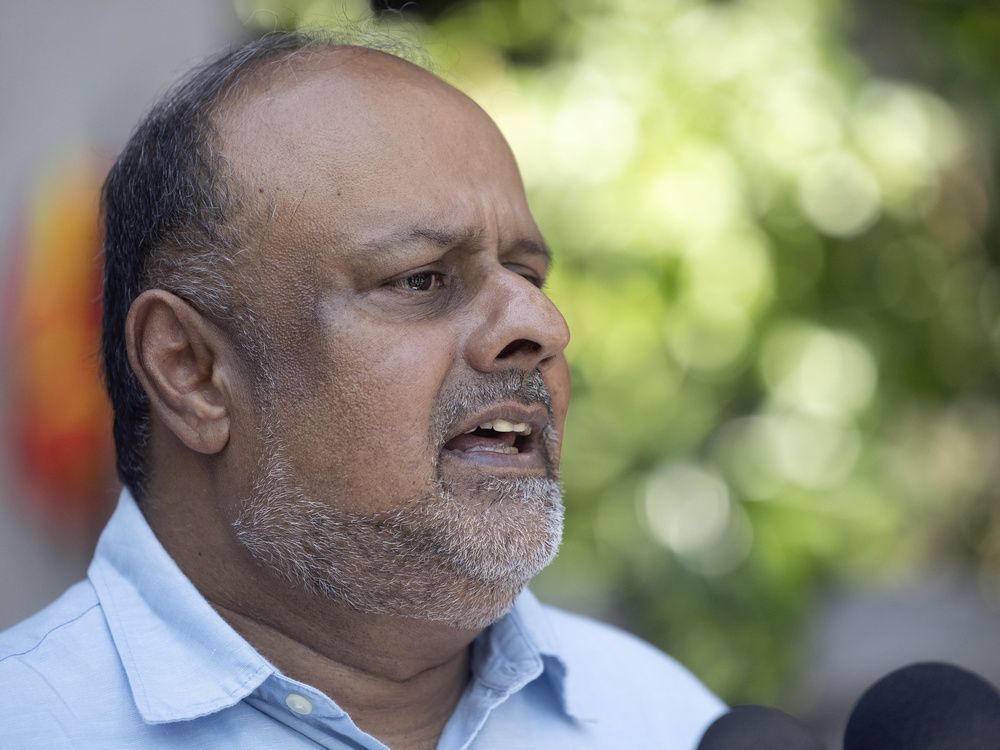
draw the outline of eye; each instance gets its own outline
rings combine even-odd
[[[527,274],[522,274],[528,281],[541,290],[545,284],[544,279],[543,279],[534,274],[529,273]]]
[[[516,264],[510,264],[505,266],[511,271],[521,276],[538,288],[543,288],[546,280],[529,268]]]
[[[435,289],[444,287],[444,274],[433,271],[421,271],[407,276],[392,282],[392,286],[400,289],[404,291],[421,292],[427,292]]]

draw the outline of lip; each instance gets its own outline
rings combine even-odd
[[[455,462],[466,467],[472,467],[493,472],[500,470],[507,473],[536,474],[547,474],[547,468],[540,452],[535,445],[533,450],[521,452],[514,454],[503,454],[483,452],[467,452],[449,449],[442,450],[443,462]]]
[[[447,436],[445,443],[493,419],[505,419],[528,424],[532,431],[527,444],[521,451],[515,454],[507,454],[483,452],[468,452],[454,449],[442,448],[442,457],[464,465],[488,470],[530,474],[546,473],[547,468],[542,447],[542,433],[549,423],[548,411],[541,405],[534,407],[515,402],[506,402],[476,414],[468,419]]]
[[[532,438],[540,434],[549,422],[548,414],[543,406],[532,407],[518,402],[506,402],[492,407],[471,417],[461,424],[445,438],[445,443],[460,435],[475,429],[481,424],[497,419],[506,419],[513,422],[520,422],[528,424],[532,431]]]

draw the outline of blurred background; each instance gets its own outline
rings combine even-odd
[[[174,78],[203,56],[275,28],[354,28],[410,40],[437,73],[469,93],[496,119],[517,154],[537,220],[558,257],[549,292],[569,320],[575,390],[564,454],[568,533],[558,560],[533,585],[541,599],[624,626],[673,654],[729,702],[775,703],[834,738],[862,688],[897,665],[921,659],[949,659],[1000,683],[1000,240],[996,208],[1000,124],[1000,11],[991,0],[431,0],[241,0],[153,2],[44,0],[4,3],[0,20],[0,534],[0,629],[30,614],[83,574],[97,534],[115,499],[108,412],[97,378],[99,240],[95,196],[104,172],[138,118]]]

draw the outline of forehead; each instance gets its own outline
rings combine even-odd
[[[359,48],[345,48],[311,55],[279,64],[258,85],[223,114],[220,125],[223,147],[249,196],[269,209],[273,232],[284,229],[356,240],[358,244],[406,229],[415,223],[444,222],[461,231],[496,229],[515,223],[534,231],[517,168],[507,144],[491,120],[469,98],[427,72],[398,58]]]

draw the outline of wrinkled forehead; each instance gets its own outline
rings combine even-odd
[[[494,178],[505,179],[521,188],[517,168],[507,145],[493,122],[470,98],[428,72],[399,58],[364,48],[348,47],[301,56],[276,64],[260,82],[221,114],[219,125],[224,151],[237,170],[259,189],[276,190],[323,191],[336,184],[344,203],[397,193],[396,198],[404,201],[409,191],[442,189],[451,179],[451,186]]]

